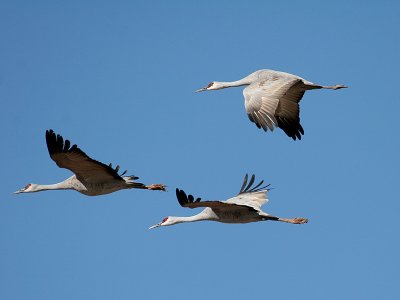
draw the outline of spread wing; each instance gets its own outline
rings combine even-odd
[[[121,176],[127,171],[120,175],[118,174],[119,166],[117,166],[114,170],[111,165],[106,165],[91,158],[75,145],[69,146],[71,145],[69,140],[63,140],[62,136],[55,134],[53,130],[46,130],[46,141],[50,157],[52,158],[59,167],[68,169],[75,173],[78,179],[93,183],[106,182],[112,180],[123,180]]]
[[[262,180],[261,182],[254,186],[253,185],[255,181],[255,175],[253,174],[248,183],[248,174],[246,174],[241,188],[239,194],[236,196],[227,200],[226,203],[248,206],[256,210],[260,210],[261,206],[268,202],[267,195],[269,188],[270,184],[266,185],[263,185],[264,181]]]
[[[226,212],[231,211],[245,210],[252,209],[254,208],[243,205],[233,203],[229,203],[221,201],[201,201],[201,198],[194,199],[192,195],[187,196],[184,191],[177,188],[176,191],[176,195],[179,202],[182,207],[194,208],[203,207],[208,207],[214,210],[215,212],[222,211]]]
[[[201,207],[209,207],[215,210],[223,210],[223,211],[243,209],[247,210],[250,209],[255,211],[259,211],[261,206],[268,201],[266,197],[268,190],[269,185],[263,186],[263,180],[255,186],[253,186],[255,179],[255,175],[252,176],[248,184],[247,183],[248,179],[248,175],[246,174],[242,187],[238,195],[226,201],[201,201],[201,198],[195,198],[191,195],[187,195],[183,190],[176,189],[176,195],[179,202],[182,207],[194,208]]]
[[[270,78],[263,78],[256,81],[244,89],[245,103],[245,108],[250,120],[256,124],[258,128],[261,128],[265,131],[269,130],[273,131],[274,127],[278,126],[290,137],[296,140],[296,138],[301,139],[301,135],[305,132],[300,124],[299,109],[299,103],[303,96],[305,91],[305,86],[302,79],[291,77],[272,77]]]

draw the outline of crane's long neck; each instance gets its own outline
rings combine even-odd
[[[242,86],[251,84],[251,81],[249,79],[245,78],[239,80],[230,82],[215,82],[217,83],[222,87],[220,88],[224,88],[235,87]]]
[[[46,185],[38,185],[38,187],[37,191],[52,190],[60,190],[71,189],[72,187],[71,185],[65,184],[63,183],[65,182],[61,182],[61,183]]]
[[[174,223],[175,224],[187,222],[194,222],[206,220],[212,220],[213,218],[208,214],[204,211],[203,211],[200,213],[192,216],[184,217],[173,217]]]
[[[73,189],[73,186],[71,181],[70,178],[60,183],[45,185],[36,185],[32,191],[32,192],[36,192],[48,190],[60,190]]]

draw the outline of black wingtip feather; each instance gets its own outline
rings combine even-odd
[[[265,182],[264,181],[263,179],[260,183],[253,187],[252,186],[255,180],[255,176],[254,173],[251,177],[249,184],[248,185],[247,182],[248,178],[248,174],[246,174],[243,182],[242,187],[239,193],[239,194],[246,193],[256,192],[261,191],[266,189],[269,190],[270,189],[267,189],[270,185],[270,184],[263,186],[261,185]],[[247,187],[246,185],[247,184]]]
[[[286,135],[290,137],[294,140],[297,140],[295,139],[301,140],[302,136],[303,134],[304,136],[304,130],[300,123],[300,120],[291,120],[279,117],[277,117],[278,125],[278,127],[282,129],[285,133]]]
[[[77,145],[71,145],[70,141],[66,139],[65,142],[62,136],[58,134],[56,135],[54,131],[51,129],[47,130],[46,131],[46,142],[48,149],[50,157],[51,156],[57,153],[67,152],[69,151],[73,151],[77,149]]]
[[[248,174],[246,173],[242,186],[239,192],[239,194],[243,191],[247,183],[248,178]]]
[[[198,198],[194,199],[193,195],[189,194],[187,197],[186,193],[182,190],[178,190],[180,189],[176,188],[176,194],[179,204],[183,207],[190,203],[199,202],[201,201],[201,198]]]
[[[71,147],[71,142],[67,139],[64,141],[63,137],[59,134],[56,135],[52,129],[48,129],[50,130],[46,130],[46,142],[48,150],[50,157],[58,153],[64,153],[77,152],[85,156],[95,162],[109,168],[107,171],[116,179],[122,180],[122,176],[128,171],[124,171],[120,176],[118,172],[120,168],[118,165],[115,169],[112,168],[112,164],[106,165],[94,160],[89,157],[74,143]],[[135,176],[130,176],[136,178],[134,179],[139,179]]]

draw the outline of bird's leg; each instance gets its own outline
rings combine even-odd
[[[348,88],[347,86],[343,85],[335,85],[333,86],[322,86],[322,88],[329,89],[338,90],[336,89]]]
[[[343,85],[324,86],[323,86],[309,82],[305,82],[304,85],[304,86],[306,90],[321,89],[330,89],[335,90],[344,88],[348,88],[347,86]]]
[[[276,221],[284,222],[294,224],[303,224],[308,222],[308,219],[306,218],[294,218],[290,219],[284,218],[278,218]]]
[[[157,190],[166,191],[166,186],[163,184],[152,184],[145,187],[149,190]]]
[[[271,220],[272,221],[276,221],[289,223],[294,224],[303,224],[308,222],[308,219],[306,218],[292,218],[290,219],[286,218],[282,218],[270,215],[262,215],[262,220],[265,221]]]

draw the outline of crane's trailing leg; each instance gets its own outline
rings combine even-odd
[[[301,224],[308,223],[308,219],[306,218],[294,218],[290,219],[284,218],[278,218],[276,221],[284,222],[294,224]]]
[[[329,89],[338,90],[336,89],[348,88],[347,86],[343,85],[335,85],[333,86],[322,86],[322,88]]]
[[[324,86],[316,84],[309,82],[305,82],[304,85],[306,90],[321,89],[330,89],[335,90],[344,88],[348,88],[348,86],[337,84],[338,85],[328,86]]]
[[[163,184],[152,184],[144,187],[147,189],[150,190],[157,190],[166,191],[166,186]]]
[[[262,215],[262,220],[265,221],[271,220],[272,221],[277,221],[289,223],[294,224],[303,224],[308,222],[308,219],[306,218],[292,218],[290,219],[286,218],[282,218],[269,215]]]

